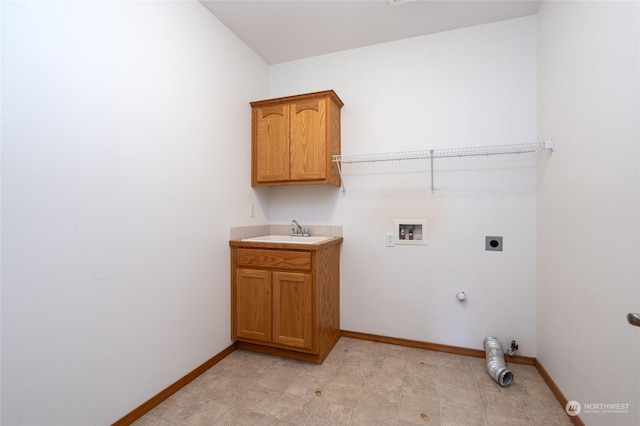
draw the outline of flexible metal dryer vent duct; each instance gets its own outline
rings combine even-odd
[[[490,376],[499,384],[504,387],[510,386],[513,382],[513,375],[510,370],[506,366],[503,350],[499,340],[494,337],[487,337],[484,341],[484,347],[486,354],[487,366],[487,370]]]

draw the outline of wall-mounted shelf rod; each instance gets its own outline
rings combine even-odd
[[[532,153],[537,152],[544,149],[548,149],[552,151],[555,147],[555,141],[552,139],[547,141],[541,142],[518,144],[453,148],[421,150],[393,152],[364,154],[356,154],[332,155],[332,161],[336,163],[342,182],[343,180],[342,169],[342,165],[349,164],[396,161],[419,160],[426,159],[430,160],[431,176],[431,189],[433,193],[433,175],[434,167],[433,160],[440,158],[448,158],[478,156],[485,156]],[[343,183],[342,185],[343,193],[347,192]]]

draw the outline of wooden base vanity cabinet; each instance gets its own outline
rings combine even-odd
[[[333,238],[318,244],[301,244],[230,241],[231,253],[231,329],[232,340],[236,340],[236,347],[311,362],[322,363],[337,341],[340,333],[339,302],[339,254],[342,238]]]

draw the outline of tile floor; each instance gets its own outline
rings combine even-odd
[[[135,426],[248,425],[486,425],[572,425],[571,421],[533,366],[508,364],[514,375],[514,385],[503,389],[488,376],[484,359],[411,348],[342,337],[323,364],[317,365],[237,350],[135,422]]]

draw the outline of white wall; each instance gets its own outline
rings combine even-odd
[[[268,67],[197,2],[35,3],[2,2],[2,424],[103,424],[113,422],[229,344],[228,227],[272,222],[331,223],[344,225],[342,260],[342,329],[476,348],[488,334],[519,341],[522,354],[539,358],[568,398],[584,402],[631,402],[632,415],[606,418],[605,424],[638,424],[640,337],[624,320],[625,312],[638,311],[639,203],[638,97],[638,6],[545,2],[539,15],[359,49]],[[515,185],[495,185],[478,179],[479,173],[458,162],[454,179],[441,173],[433,195],[425,187],[429,180],[399,173],[349,179],[346,197],[333,187],[249,188],[249,100],[334,88],[343,100],[343,154],[527,142],[555,137],[559,147],[545,165],[538,198],[528,178],[502,169],[496,174]],[[428,246],[385,248],[384,237],[396,218],[426,218]],[[484,252],[484,235],[503,235],[505,252]],[[454,300],[458,289],[468,293],[466,306]],[[583,416],[589,424],[602,424],[603,416]],[[249,204],[258,206],[256,219],[248,219]]]
[[[110,424],[229,345],[229,286],[228,227],[248,224],[248,205],[259,201],[250,187],[250,111],[247,102],[267,96],[267,66],[198,2],[2,2],[2,425],[75,425]],[[259,210],[253,222],[266,223],[264,212]]]
[[[336,187],[289,187],[269,189],[269,220],[273,223],[286,223],[295,217],[300,223],[343,224],[345,237],[341,259],[341,325],[343,329],[480,349],[484,338],[495,334],[506,346],[513,338],[520,342],[521,354],[535,357],[535,274],[536,218],[535,169],[527,171],[532,179],[519,186],[476,184],[480,172],[464,170],[473,163],[458,163],[458,176],[453,181],[442,181],[446,174],[436,175],[436,192],[432,195],[427,188],[429,180],[402,174],[375,174],[366,179],[345,179],[348,193],[344,197]],[[271,66],[269,90],[273,97],[333,88],[345,103],[342,113],[342,150],[343,154],[536,142],[536,17],[529,17],[409,39]],[[427,246],[384,247],[384,233],[393,231],[394,219],[427,219]],[[484,237],[490,235],[504,236],[504,252],[485,252]],[[455,296],[460,289],[467,293],[469,302],[460,305]],[[500,170],[497,178],[509,182],[512,171]]]
[[[584,404],[611,403],[630,404],[630,414],[581,413],[581,417],[588,425],[640,425],[640,330],[627,324],[626,313],[640,311],[640,239],[639,175],[640,161],[640,36],[639,32],[640,12],[639,2],[545,2],[538,13],[539,67],[539,134],[541,138],[555,137],[558,145],[546,170],[539,191],[538,228],[538,274],[537,357],[567,398]]]

